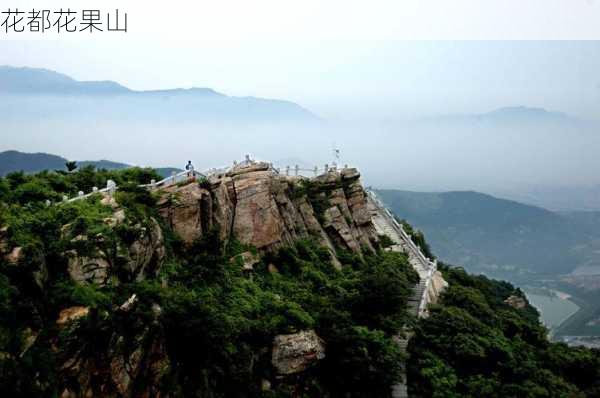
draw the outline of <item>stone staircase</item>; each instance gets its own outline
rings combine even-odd
[[[418,274],[420,279],[418,283],[414,286],[413,291],[407,302],[409,313],[417,317],[422,317],[427,315],[426,308],[428,301],[428,290],[432,276],[438,265],[427,258],[426,258],[420,250],[411,239],[404,231],[401,225],[394,219],[392,215],[377,198],[373,192],[369,191],[369,207],[372,217],[372,221],[378,233],[387,235],[394,243],[388,250],[396,251],[408,254],[408,262]],[[393,386],[392,393],[392,398],[407,398],[408,396],[406,377],[406,371],[403,363],[403,381]],[[411,335],[411,331],[404,331],[404,333],[395,336],[395,340],[402,351],[406,353],[407,346]]]
[[[425,293],[427,285],[427,280],[423,279],[419,279],[421,280],[414,286],[413,290],[413,294],[409,297],[408,301],[408,305],[410,313],[415,316],[419,316],[419,311],[422,300],[422,298]]]

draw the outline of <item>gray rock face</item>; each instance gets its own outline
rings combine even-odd
[[[111,266],[105,257],[104,253],[101,251],[97,252],[99,256],[95,258],[91,258],[83,256],[79,256],[76,251],[70,251],[68,254],[69,258],[68,265],[68,273],[73,280],[79,283],[92,283],[100,285],[104,285],[108,279]]]
[[[314,330],[306,330],[294,334],[282,335],[276,336],[273,343],[272,359],[272,363],[279,375],[288,375],[297,373],[305,370],[325,357],[325,347],[323,342],[317,335]]]

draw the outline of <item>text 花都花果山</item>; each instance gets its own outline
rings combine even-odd
[[[91,33],[110,32],[127,32],[128,27],[127,12],[121,12],[117,9],[108,11],[104,11],[99,9],[92,9],[72,10],[71,8],[63,9],[63,8],[51,10],[47,9],[33,9],[25,10],[17,8],[10,8],[0,11],[0,31],[5,34],[30,32],[35,33],[64,33],[87,32]]]

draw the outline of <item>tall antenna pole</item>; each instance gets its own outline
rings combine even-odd
[[[337,167],[338,163],[339,165],[340,153],[340,149],[336,146],[335,141],[332,146],[332,150],[334,159],[333,163],[334,167]]]

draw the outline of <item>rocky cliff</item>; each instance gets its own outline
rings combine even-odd
[[[312,179],[279,175],[266,163],[257,162],[237,166],[225,173],[213,176],[199,184],[195,182],[169,187],[164,190],[158,203],[161,215],[172,229],[189,245],[210,229],[217,228],[223,240],[237,239],[243,243],[251,245],[262,251],[273,251],[280,247],[292,244],[300,238],[315,237],[323,245],[329,248],[335,260],[335,247],[346,249],[359,255],[365,247],[373,251],[373,245],[378,239],[369,214],[365,193],[359,179],[360,175],[356,169],[344,169],[327,173]]]

